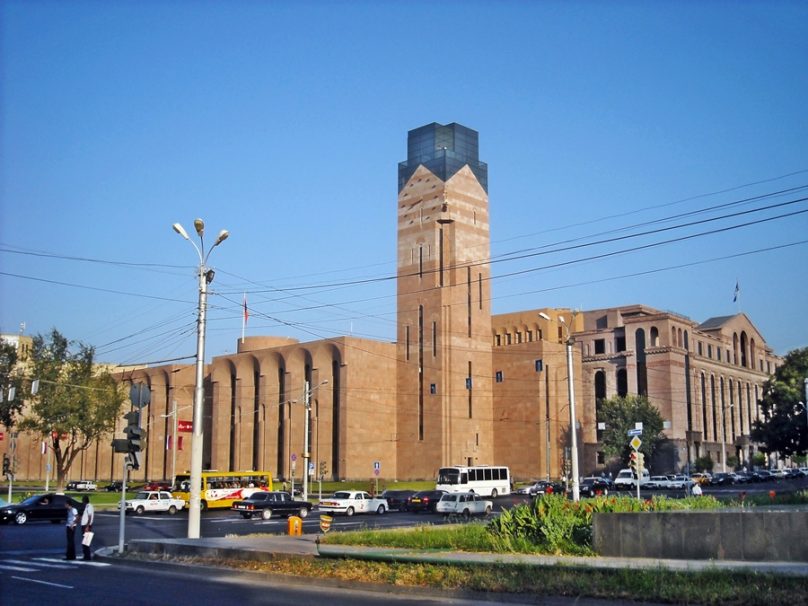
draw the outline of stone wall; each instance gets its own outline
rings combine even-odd
[[[808,562],[808,511],[801,509],[772,511],[762,510],[738,510],[593,514],[593,546],[598,555],[618,557],[639,557],[673,559]]]

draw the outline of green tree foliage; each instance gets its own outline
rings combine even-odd
[[[762,444],[761,450],[768,453],[777,453],[781,459],[794,454],[806,453],[808,449],[808,422],[806,418],[806,403],[800,406],[799,402],[805,402],[806,397],[804,382],[808,374],[808,347],[789,352],[785,357],[784,364],[777,368],[776,372],[764,385],[762,398],[760,402],[761,419],[754,422],[751,434],[753,440]]]
[[[31,359],[30,379],[40,379],[38,394],[29,395],[30,406],[19,424],[19,428],[40,434],[53,450],[58,488],[63,489],[66,476],[77,456],[113,430],[116,420],[120,416],[125,397],[121,387],[108,372],[97,367],[94,360],[94,349],[81,343],[70,342],[54,328],[46,338],[40,335],[34,337]]]
[[[18,360],[17,350],[14,345],[0,340],[0,389],[2,393],[0,399],[0,424],[11,430],[21,410],[24,402],[22,372],[17,364]],[[13,399],[9,398],[11,392],[15,393]]]
[[[629,443],[628,431],[635,428],[635,422],[643,422],[643,428],[641,437],[642,443],[640,450],[645,456],[645,465],[649,468],[654,453],[665,437],[662,433],[663,421],[658,409],[644,396],[628,395],[610,398],[602,401],[598,415],[598,419],[607,425],[602,437],[603,450],[607,457],[616,458],[627,464],[631,450]]]

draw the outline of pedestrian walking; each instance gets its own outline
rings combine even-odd
[[[696,482],[695,482],[692,487],[692,492],[693,496],[702,496],[703,492],[700,483]]]
[[[84,495],[82,501],[84,505],[84,509],[81,518],[82,540],[83,560],[92,560],[92,554],[90,548],[93,536],[92,526],[94,521],[94,507],[90,502],[89,495]]]
[[[76,533],[78,513],[69,500],[65,500],[65,506],[67,510],[66,527],[67,546],[65,560],[76,560],[75,543],[75,535]]]

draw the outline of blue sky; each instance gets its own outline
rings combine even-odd
[[[205,218],[209,245],[222,227],[232,234],[209,258],[216,271],[210,301],[207,358],[234,351],[241,332],[241,301],[245,291],[251,312],[246,335],[273,334],[311,340],[349,334],[390,341],[395,337],[395,266],[397,163],[406,158],[406,131],[428,123],[460,123],[480,132],[480,156],[489,166],[493,266],[492,306],[495,313],[550,306],[590,309],[638,302],[700,320],[744,311],[778,354],[808,345],[808,202],[808,2],[383,2],[4,1],[0,7],[0,128],[0,331],[38,334],[55,327],[68,337],[96,346],[99,360],[125,364],[194,356],[197,253],[170,228],[177,221],[193,234],[193,218]],[[732,303],[736,280],[741,301]]]

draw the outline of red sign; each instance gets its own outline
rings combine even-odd
[[[178,420],[177,423],[177,428],[179,432],[193,432],[193,425],[192,421],[188,421]]]

